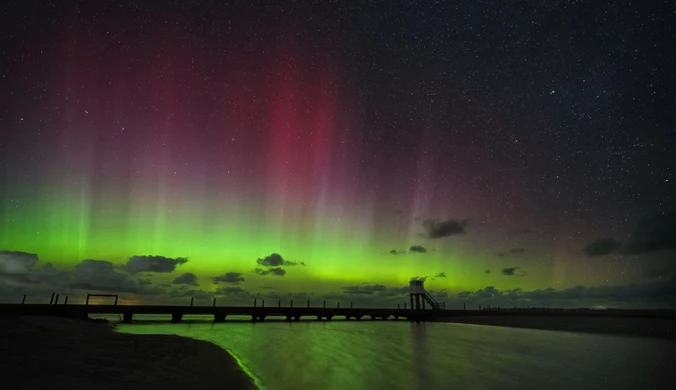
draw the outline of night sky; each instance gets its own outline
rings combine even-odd
[[[406,287],[412,278],[426,278],[426,288],[450,306],[464,302],[510,306],[673,307],[676,290],[676,22],[676,5],[668,1],[461,1],[285,2],[168,1],[164,2],[7,2],[0,8],[0,297],[4,301],[48,299],[52,291],[73,296],[100,291],[121,293],[126,302],[182,302],[191,297],[239,303],[254,299],[328,299],[380,306],[406,301]]]

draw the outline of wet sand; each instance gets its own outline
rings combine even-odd
[[[3,372],[1,386],[13,389],[66,389],[70,390],[89,389],[200,389],[257,389],[253,381],[239,366],[234,358],[226,351],[211,343],[177,336],[155,335],[136,335],[116,333],[110,325],[66,318],[35,316],[0,316],[0,366]]]
[[[520,316],[516,315],[504,316],[490,316],[463,316],[446,318],[440,321],[447,322],[525,328],[534,329],[621,335],[641,337],[648,337],[670,339],[676,339],[676,320],[672,318],[601,317],[563,316]]]

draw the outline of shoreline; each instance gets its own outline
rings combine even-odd
[[[92,321],[46,316],[0,316],[0,344],[4,347],[0,359],[5,383],[20,384],[19,388],[28,389],[132,389],[165,388],[170,389],[197,388],[201,390],[216,389],[257,389],[254,381],[240,366],[235,357],[215,344],[174,335],[136,335],[116,332],[111,324],[103,324]]]
[[[463,324],[495,326],[557,331],[624,336],[641,337],[676,340],[676,320],[672,318],[602,317],[568,316],[520,316],[516,315],[504,316],[487,316],[464,316],[443,318],[433,322],[442,322]]]

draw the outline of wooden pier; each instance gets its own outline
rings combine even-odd
[[[0,304],[0,314],[42,315],[61,316],[76,318],[87,318],[91,315],[121,315],[124,323],[132,323],[134,315],[141,314],[170,315],[173,323],[180,323],[185,315],[207,315],[212,316],[214,322],[223,322],[230,316],[247,316],[253,321],[260,322],[269,317],[280,317],[288,321],[298,321],[302,318],[329,321],[335,318],[358,321],[363,319],[380,320],[396,320],[425,321],[441,318],[450,314],[445,310],[425,310],[374,308],[350,308],[302,307],[285,307],[280,305],[267,307],[255,306],[250,307],[234,306],[180,306],[158,305],[118,305],[66,304]]]

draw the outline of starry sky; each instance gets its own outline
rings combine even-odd
[[[422,278],[433,295],[452,304],[553,305],[564,307],[673,307],[676,290],[676,134],[676,51],[675,4],[667,1],[506,1],[460,1],[286,2],[171,1],[161,2],[7,2],[0,8],[0,299],[13,302],[26,292],[36,302],[54,291],[75,296],[93,292],[119,292],[127,302],[182,302],[189,297],[242,303],[253,299],[326,299],[382,306],[406,301],[406,287],[412,278]]]

